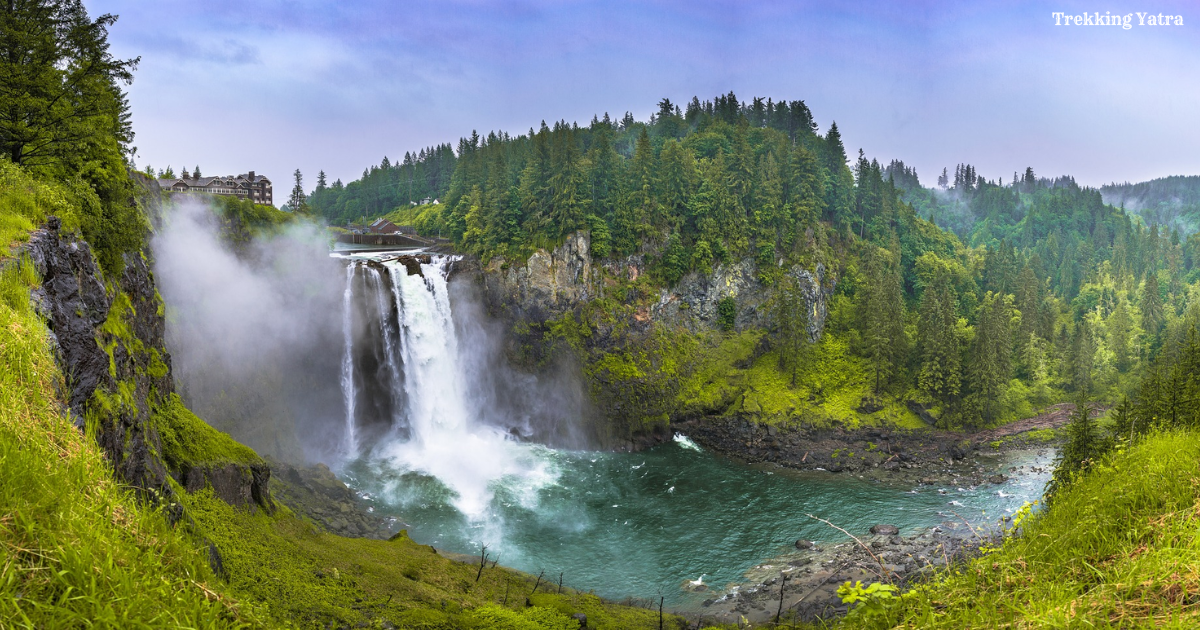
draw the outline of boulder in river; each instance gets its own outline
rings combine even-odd
[[[996,474],[989,477],[989,482],[993,484],[1001,484],[1007,481],[1007,477],[1001,474]]]
[[[795,547],[800,550],[811,549],[814,547],[814,542],[804,539],[798,539],[795,543]]]
[[[870,527],[870,533],[875,535],[892,536],[899,534],[899,529],[897,526],[888,524],[878,524]]]

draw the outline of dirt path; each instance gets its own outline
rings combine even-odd
[[[1058,403],[1047,408],[1041,413],[1036,416],[1007,424],[997,428],[982,431],[966,436],[977,442],[990,442],[1009,436],[1028,431],[1042,429],[1056,429],[1069,423],[1070,419],[1076,408],[1076,403]],[[1104,412],[1109,407],[1093,405],[1092,416],[1097,416]]]

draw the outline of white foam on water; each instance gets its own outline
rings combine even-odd
[[[673,437],[673,441],[682,448],[699,452],[703,452],[703,449],[688,437],[680,433],[675,433]]]

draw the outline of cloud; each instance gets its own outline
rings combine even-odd
[[[273,1],[246,5],[222,0],[200,7],[180,2],[134,3],[130,0],[89,0],[89,10],[123,15],[110,33],[117,54],[144,58],[131,92],[140,164],[201,163],[223,172],[258,170],[280,179],[296,168],[349,181],[379,159],[469,135],[472,129],[520,133],[544,120],[588,121],[594,114],[631,112],[644,120],[663,96],[678,102],[727,92],[806,100],[824,129],[836,119],[848,146],[884,160],[898,156],[927,176],[957,162],[971,162],[991,178],[1031,165],[1040,172],[1071,172],[1087,184],[1200,171],[1200,157],[1188,148],[1200,143],[1200,129],[1177,123],[1200,105],[1200,88],[1185,80],[1200,60],[1188,29],[1055,29],[1050,12],[1094,10],[1083,2],[890,3],[782,2],[419,2],[399,4],[377,0],[351,3]],[[254,141],[203,134],[179,135],[173,120],[215,118],[238,119]],[[1189,4],[1166,0],[1160,10],[1186,13]]]

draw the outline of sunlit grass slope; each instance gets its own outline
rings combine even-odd
[[[852,615],[841,625],[850,628],[964,628],[1131,627],[1200,628],[1200,436],[1190,431],[1154,434],[1127,451],[1113,453],[1057,496],[1051,506],[1025,523],[1022,535],[1009,540],[997,551],[951,571],[940,580],[907,594],[885,613],[870,620],[866,614]]]
[[[231,591],[265,605],[278,623],[293,622],[303,627],[348,627],[386,621],[399,628],[578,628],[569,615],[586,613],[590,628],[658,628],[658,611],[609,604],[596,597],[566,588],[559,595],[555,576],[542,579],[489,564],[480,574],[479,565],[456,561],[401,534],[390,541],[345,538],[329,534],[285,511],[272,516],[234,508],[213,498],[209,490],[185,497],[185,504],[199,526],[222,551]],[[674,627],[674,616],[666,614],[667,627]]]
[[[49,349],[46,328],[30,307],[29,290],[38,280],[29,265],[9,262],[0,273],[0,549],[0,626],[52,628],[67,627],[235,627],[248,618],[213,592],[214,580],[205,558],[193,541],[169,527],[161,515],[143,507],[112,481],[112,471],[95,442],[71,425],[56,392],[62,392],[63,382]]]

